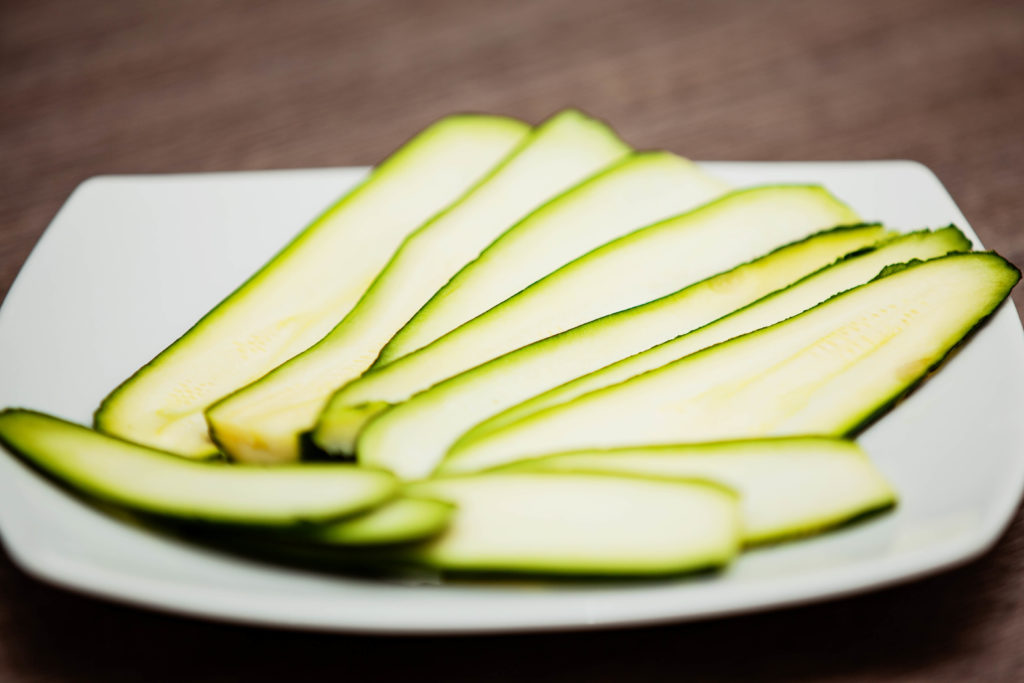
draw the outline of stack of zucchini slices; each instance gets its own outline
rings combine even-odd
[[[900,234],[861,219],[851,208],[816,184],[730,188],[676,154],[634,151],[600,121],[568,110],[535,127],[494,115],[453,116],[431,125],[382,163],[237,290],[103,400],[91,429],[26,409],[0,413],[0,441],[31,465],[90,500],[259,552],[338,558],[349,565],[382,569],[418,565],[445,571],[578,575],[661,575],[726,566],[743,548],[818,532],[895,505],[897,494],[851,437],[917,385],[1005,299],[1021,274],[998,254],[974,252],[956,227]]]

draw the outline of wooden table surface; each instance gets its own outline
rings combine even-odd
[[[564,106],[577,106],[610,121],[637,147],[664,147],[696,159],[778,160],[910,158],[934,168],[985,242],[1020,265],[1024,259],[1024,62],[1024,4],[1007,2],[614,2],[610,0],[523,2],[112,2],[5,0],[0,7],[0,295],[4,294],[35,241],[74,186],[93,174],[285,168],[373,163],[419,127],[457,109],[502,112],[535,121]],[[971,565],[903,587],[827,604],[694,624],[616,632],[460,639],[387,639],[278,632],[180,619],[100,602],[39,584],[0,556],[0,681],[160,681],[401,680],[615,681],[706,680],[1024,680],[1024,524],[1020,516],[996,549]]]

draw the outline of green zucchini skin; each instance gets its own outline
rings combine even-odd
[[[359,515],[331,523],[290,530],[281,535],[280,540],[301,544],[329,546],[365,547],[401,544],[421,541],[439,534],[447,528],[456,510],[454,505],[442,501],[401,496]]]
[[[336,521],[280,528],[262,526],[245,528],[212,524],[179,524],[175,530],[187,536],[191,535],[230,547],[232,539],[242,541],[246,547],[263,550],[270,554],[288,554],[288,550],[344,554],[346,550],[356,551],[365,562],[372,554],[358,551],[380,549],[424,541],[441,533],[447,528],[456,510],[455,505],[442,501],[400,495],[371,509]],[[381,556],[381,561],[386,563],[387,557]]]
[[[1019,270],[994,253],[952,254],[922,262],[842,293],[792,318],[704,349],[652,371],[533,414],[452,449],[437,471],[443,475],[470,472],[558,451],[801,434],[847,436],[857,433],[922,381],[997,308],[1020,278]]]
[[[297,460],[300,454],[298,434],[312,427],[332,391],[363,373],[387,342],[429,298],[431,294],[508,227],[543,204],[631,151],[605,124],[574,111],[566,111],[538,126],[520,145],[467,194],[408,236],[352,310],[320,341],[251,384],[241,388],[207,408],[206,415],[214,439],[231,458],[244,462],[283,462]]]
[[[527,136],[529,125],[512,119],[479,115],[457,115],[432,124],[382,163],[362,182],[325,211],[266,264],[161,353],[112,391],[95,411],[94,426],[105,433],[192,458],[214,457],[218,451],[207,433],[203,410],[217,399],[255,379],[320,339],[357,301],[403,238],[425,221],[468,190]],[[372,244],[366,237],[368,225],[375,230]],[[407,198],[401,205],[392,201],[395,193]]]
[[[535,395],[713,321],[848,254],[870,246],[888,235],[881,225],[832,228],[781,248],[750,262],[708,278],[665,297],[596,320],[516,350],[439,383],[389,410],[386,420],[391,431],[404,430],[415,457],[439,462],[456,439],[474,424]],[[319,420],[317,436],[329,452],[351,452],[361,427],[388,405],[384,404],[344,405],[345,390],[339,392]]]
[[[765,186],[736,192],[685,214],[642,229],[606,244],[551,274],[506,301],[427,346],[380,369],[368,373],[342,389],[348,399],[358,390],[360,402],[398,402],[447,378],[526,345],[593,320],[670,294],[716,273],[728,270],[765,252],[835,225],[859,221],[849,208],[819,186]],[[370,428],[360,436],[359,456],[374,466],[390,467],[375,456],[386,451],[384,447],[364,450],[363,443]]]
[[[735,490],[740,495],[745,545],[774,543],[823,531],[892,507],[898,502],[894,490],[861,449],[852,441],[824,437],[802,436],[718,442],[583,451],[551,455],[512,463],[493,471],[584,471],[671,478],[707,479]]]
[[[956,227],[950,226],[933,232],[921,231],[898,236],[871,249],[849,255],[836,263],[809,275],[704,327],[666,342],[540,394],[485,420],[466,432],[455,447],[466,446],[476,439],[539,411],[568,402],[587,393],[621,382],[679,359],[707,347],[772,324],[798,314],[843,291],[863,284],[876,277],[876,273],[890,269],[909,260],[929,259],[955,252],[970,251],[970,242]]]
[[[373,367],[380,368],[428,344],[512,296],[557,269],[610,241],[641,228],[694,209],[729,191],[728,185],[706,175],[694,162],[664,151],[644,151],[634,153],[543,206],[506,231],[456,274],[398,331],[382,350]]]
[[[0,443],[23,461],[64,486],[97,501],[139,513],[172,520],[240,526],[289,528],[309,524],[321,524],[365,512],[393,498],[400,491],[396,480],[390,473],[343,465],[305,465],[270,469],[238,467],[223,463],[195,461],[112,437],[52,416],[24,409],[8,409],[0,414]]]
[[[661,576],[719,568],[731,561],[740,548],[741,530],[737,495],[732,490],[706,481],[694,481],[596,473],[528,472],[499,472],[468,476],[425,480],[406,486],[406,494],[448,501],[458,507],[449,529],[431,540],[395,551],[394,558],[453,573],[537,574],[547,576]]]

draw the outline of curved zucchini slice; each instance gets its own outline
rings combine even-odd
[[[874,278],[883,268],[916,259],[925,260],[970,249],[970,242],[953,226],[933,232],[921,231],[900,236],[866,253],[856,254],[702,328],[615,363],[541,394],[490,418],[471,429],[460,440],[460,447],[486,434],[541,410],[565,403],[592,391],[616,384],[679,359],[702,349],[794,316],[841,292],[863,284]]]
[[[338,393],[351,398],[357,391],[361,401],[397,403],[436,383],[510,351],[606,315],[662,297],[716,273],[727,270],[778,247],[828,227],[857,220],[850,209],[817,186],[775,186],[740,191],[684,215],[648,227],[607,244],[542,279],[510,299],[418,351],[360,378]],[[363,450],[366,430],[360,440],[359,455],[369,462],[390,467],[392,455],[371,440]]]
[[[284,527],[311,522],[326,522],[365,511],[388,500],[398,492],[397,481],[389,473],[343,465],[306,465],[271,469],[232,466],[224,463],[194,461],[111,437],[63,420],[32,411],[14,409],[0,413],[0,441],[15,454],[68,487],[100,500],[140,512],[176,519],[229,524]]]
[[[540,209],[500,236],[473,261],[460,270],[385,346],[375,364],[381,367],[426,345],[510,297],[548,274],[600,246],[635,230],[693,209],[724,193],[728,189],[725,184],[704,174],[694,163],[668,152],[654,151],[636,153]]]
[[[208,457],[218,452],[207,432],[203,411],[214,401],[257,378],[319,340],[354,306],[403,239],[421,224],[470,189],[525,137],[530,127],[515,120],[490,116],[453,116],[432,125],[377,167],[367,179],[327,210],[266,265],[154,359],[117,388],[102,402],[95,416],[95,427],[105,433],[189,457]]]
[[[398,429],[405,432],[409,456],[437,464],[457,438],[476,423],[537,394],[708,323],[724,315],[829,264],[848,253],[868,247],[887,234],[881,226],[873,225],[829,230],[777,250],[754,261],[709,278],[663,298],[594,321],[511,352],[437,384],[390,410],[384,418],[393,440]],[[327,451],[352,452],[360,417],[369,413],[366,405],[345,406],[335,399],[321,418],[315,438]]]
[[[997,254],[955,254],[913,264],[837,296],[797,316],[703,350],[636,377],[539,412],[452,449],[438,471],[447,474],[475,471],[552,452],[804,434],[844,436],[855,432],[883,412],[918,383],[1007,297],[1021,273]]]
[[[214,440],[230,457],[243,462],[276,462],[294,460],[299,456],[299,433],[310,429],[333,390],[360,375],[372,363],[384,345],[435,292],[498,235],[541,204],[628,153],[629,149],[606,125],[572,110],[555,116],[528,136],[521,146],[464,197],[411,234],[398,249],[357,304],[324,339],[255,382],[218,401],[206,413]]]
[[[767,543],[820,531],[896,504],[894,490],[862,450],[852,441],[820,437],[781,438],[587,451],[554,455],[513,463],[498,471],[578,471],[674,478],[706,479],[723,485],[739,493],[745,544]]]
[[[458,506],[450,527],[438,537],[404,552],[404,558],[448,571],[585,575],[661,575],[719,567],[728,563],[739,550],[741,533],[738,503],[735,493],[710,483],[583,473],[528,473],[514,472],[427,480],[408,486],[409,494],[445,500]]]
[[[354,517],[323,525],[285,532],[289,541],[305,544],[336,546],[373,546],[415,542],[437,535],[446,529],[455,511],[455,506],[446,502],[421,498],[399,497]]]

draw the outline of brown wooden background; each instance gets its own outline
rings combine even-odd
[[[499,111],[535,121],[568,104],[608,119],[636,146],[667,148],[697,159],[916,159],[936,170],[986,243],[1020,265],[1024,256],[1024,3],[970,1],[616,2],[609,0],[474,2],[116,2],[0,0],[0,296],[5,292],[38,236],[75,185],[93,174],[305,167],[372,163],[425,123],[454,110]],[[615,632],[466,639],[386,639],[277,632],[184,620],[103,603],[38,584],[0,557],[0,681],[208,681],[375,680],[516,681],[807,680],[1024,680],[1024,522],[1019,518],[995,551],[970,566],[915,584],[829,604],[681,626]]]

